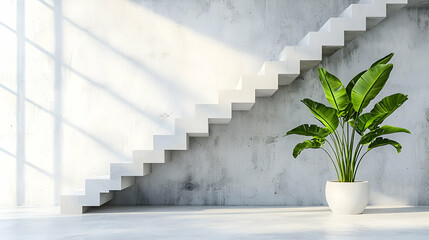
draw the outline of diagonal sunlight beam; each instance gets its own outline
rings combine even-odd
[[[24,165],[26,161],[25,156],[25,101],[26,97],[25,86],[25,0],[18,0],[17,3],[16,25],[17,47],[17,91],[15,95],[17,100],[16,103],[16,125],[17,136],[16,139],[17,143],[16,158],[16,202],[19,207],[25,204],[25,169]]]
[[[12,152],[10,152],[6,150],[1,147],[0,148],[0,152],[2,152],[9,156],[13,158],[16,158],[16,155],[11,153]]]
[[[62,96],[63,92],[62,75],[62,50],[63,44],[62,19],[62,0],[54,0],[54,25],[55,39],[54,68],[54,77],[55,81],[54,88],[55,91],[54,96],[54,125],[53,148],[54,152],[53,156],[54,178],[54,204],[60,204],[60,199],[62,175],[62,153],[63,143],[62,145],[63,137],[62,139],[63,133],[62,122],[61,118],[63,107],[63,101]]]
[[[98,43],[125,60],[132,64],[139,69],[152,77],[151,79],[155,79],[157,84],[161,83],[165,89],[171,88],[176,89],[173,91],[184,91],[188,90],[176,82],[172,81],[168,78],[154,71],[150,68],[139,61],[128,55],[119,50],[110,44],[104,41],[99,37],[81,26],[66,16],[61,16],[64,20],[74,27],[87,35]],[[199,99],[203,99],[204,96],[198,91],[192,91],[188,93],[190,93],[194,98]],[[43,5],[50,9],[54,11],[53,7],[47,3],[41,0],[39,0]]]
[[[130,158],[126,156],[118,151],[113,150],[112,146],[109,145],[93,135],[89,133],[85,130],[77,126],[65,119],[61,118],[60,118],[66,125],[72,128],[88,138],[95,142],[106,150],[114,155],[120,159],[124,161],[130,161]],[[54,117],[55,117],[55,113],[49,110],[38,104],[30,99],[27,98],[26,101],[27,102],[44,112]],[[12,94],[16,96],[16,92],[12,90],[1,84],[0,83],[0,88],[1,88]]]
[[[31,164],[33,163],[25,162],[25,165],[27,165],[43,174],[51,178],[53,178],[53,174],[50,173],[40,168],[35,165]],[[16,159],[16,155],[15,155],[4,149],[0,147],[0,152],[2,152],[11,157]]]
[[[103,85],[83,74],[79,72],[70,66],[62,62],[62,66],[73,73],[77,75],[99,89],[104,91],[114,98],[119,102],[136,112],[143,115],[149,119],[154,123],[163,129],[168,129],[169,127],[166,122],[161,122],[153,115],[148,113],[132,103],[127,100],[126,99],[109,88]],[[55,59],[55,55],[49,52],[31,40],[26,38],[25,41],[36,49],[53,59]],[[12,32],[16,34],[16,31],[10,27],[0,21],[0,25]]]
[[[27,165],[43,174],[51,178],[53,178],[53,174],[50,173],[38,167],[31,163],[27,162],[25,162],[25,165]],[[8,155],[13,158],[17,158],[15,157],[17,156],[4,149],[0,147],[0,152],[2,152],[6,154],[7,155]]]

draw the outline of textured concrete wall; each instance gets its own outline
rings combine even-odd
[[[335,173],[328,158],[319,150],[306,150],[295,160],[291,154],[293,147],[304,138],[292,136],[287,138],[282,137],[285,132],[302,123],[316,123],[311,114],[299,100],[305,98],[326,102],[315,70],[311,70],[290,85],[283,87],[271,98],[259,98],[250,112],[234,112],[232,122],[227,125],[212,125],[210,138],[193,138],[190,143],[191,151],[174,151],[172,161],[165,164],[154,165],[152,174],[138,179],[137,185],[116,195],[115,204],[163,204],[184,205],[188,204],[241,205],[314,205],[325,204],[324,193],[325,181],[335,179]],[[383,97],[394,93],[401,92],[409,95],[409,100],[384,123],[410,129],[412,135],[401,134],[391,137],[402,143],[403,149],[399,156],[391,146],[375,150],[368,155],[361,165],[357,178],[371,181],[371,204],[420,204],[425,205],[429,204],[429,69],[428,61],[429,43],[429,9],[404,9],[363,35],[332,56],[324,60],[321,65],[347,83],[355,74],[368,67],[375,60],[391,52],[395,53],[393,60],[394,68],[388,83],[375,102]],[[372,109],[373,103],[367,109]]]
[[[218,89],[235,87],[240,75],[257,72],[263,61],[274,59],[284,46],[296,44],[307,32],[316,30],[330,17],[336,16],[354,0],[341,1],[333,0],[280,1],[274,0],[261,1],[257,0],[189,0],[181,1],[159,0],[134,1],[122,0],[12,0],[0,2],[0,184],[0,205],[46,205],[57,204],[60,193],[84,187],[84,178],[108,174],[110,162],[131,161],[131,150],[152,148],[152,134],[172,133],[174,117],[192,115],[194,103],[215,102]],[[228,142],[219,139],[217,147],[209,151],[214,153]],[[240,177],[249,172],[243,171],[230,178]],[[214,161],[197,161],[199,166]],[[190,183],[199,181],[197,175]],[[229,184],[232,180],[221,180]],[[205,185],[199,182],[201,190]],[[154,175],[162,173],[157,170]],[[260,160],[254,159],[255,164]]]

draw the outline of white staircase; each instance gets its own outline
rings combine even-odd
[[[219,95],[219,100],[217,104],[197,104],[195,108],[195,117],[191,119],[175,119],[175,134],[154,136],[153,150],[133,150],[133,163],[110,163],[110,175],[87,179],[85,183],[85,189],[61,197],[61,214],[81,214],[89,207],[102,205],[113,198],[113,191],[118,191],[126,188],[134,184],[135,176],[144,176],[151,173],[151,163],[164,163],[169,156],[169,150],[188,150],[189,137],[205,137],[209,135],[209,124],[227,124],[231,119],[233,110],[250,110],[255,102],[255,97],[267,97],[273,95],[277,90],[279,85],[286,85],[291,83],[299,74],[308,70],[320,63],[322,56],[330,55],[352,40],[407,4],[407,0],[369,0],[350,5],[338,18],[331,18],[316,32],[309,32],[297,46],[286,46],[281,53],[278,61],[266,61],[257,75],[242,76],[238,88],[230,90],[220,90]]]

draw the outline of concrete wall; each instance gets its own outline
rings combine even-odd
[[[116,194],[115,204],[161,204],[184,205],[188,204],[231,205],[325,205],[324,188],[326,180],[335,180],[335,173],[328,158],[319,150],[306,150],[296,160],[292,156],[292,150],[296,143],[304,139],[296,136],[282,137],[286,131],[302,123],[316,123],[311,114],[299,100],[305,98],[309,98],[326,103],[315,69],[303,75],[291,85],[283,87],[271,98],[258,99],[251,112],[234,112],[233,119],[229,125],[212,125],[210,138],[193,138],[190,143],[190,151],[175,151],[171,162],[153,166],[153,174],[138,179],[136,186]],[[428,62],[429,42],[429,9],[404,9],[363,35],[332,56],[324,60],[321,65],[347,83],[355,74],[368,67],[374,61],[391,52],[396,53],[392,61],[394,68],[388,83],[375,102],[388,95],[399,92],[409,94],[409,100],[387,120],[386,124],[408,128],[413,135],[399,134],[391,137],[402,143],[403,149],[399,156],[392,147],[386,147],[375,150],[368,155],[361,165],[357,178],[370,181],[371,191],[371,204],[394,205],[398,204],[429,205],[429,69]],[[373,103],[367,109],[372,109]]]
[[[329,17],[336,16],[354,0],[341,1],[331,0],[322,1],[312,0],[301,1],[195,0],[176,1],[162,0],[139,1],[119,0],[8,0],[0,3],[0,205],[57,205],[60,193],[83,187],[85,178],[108,174],[110,162],[131,161],[131,150],[151,148],[153,134],[172,133],[174,117],[192,115],[194,103],[215,102],[218,88],[231,88],[235,86],[241,74],[257,72],[263,60],[274,59],[284,46],[296,44],[307,32],[317,30]],[[209,163],[217,164],[211,156],[205,153],[204,161],[197,161],[193,172]],[[199,139],[194,141],[191,155],[174,155],[177,163],[179,157],[198,160],[193,154],[199,141],[212,141]],[[214,154],[227,143],[219,135],[218,146],[208,146]],[[225,184],[250,173],[243,170],[225,180]],[[213,127],[215,137],[225,127]],[[184,172],[176,175],[178,180],[188,178]],[[195,174],[193,182],[197,180],[203,190],[204,185]],[[159,169],[155,169],[154,178],[163,172]],[[260,188],[249,181],[245,185]],[[278,134],[278,128],[271,128],[272,133]],[[279,184],[287,184],[279,178]],[[224,148],[225,156],[231,157]],[[274,166],[268,165],[257,171]],[[256,165],[260,159],[253,159]]]

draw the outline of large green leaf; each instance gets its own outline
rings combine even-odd
[[[407,95],[401,94],[402,93],[398,93],[386,97],[376,104],[369,114],[370,118],[369,117],[365,123],[364,128],[364,129],[368,128],[373,129],[377,127],[380,124],[390,115],[398,108],[408,99]],[[364,113],[361,117],[365,115]]]
[[[361,136],[365,130],[369,128],[369,129],[374,130],[390,115],[398,108],[408,99],[407,96],[400,93],[398,93],[384,98],[374,106],[374,108],[368,113],[363,114],[358,117],[357,122],[353,119],[348,120],[350,124]]]
[[[359,79],[367,70],[364,70],[356,75],[348,84],[346,88],[346,91],[350,99],[351,99],[351,94],[352,90],[356,83]],[[373,67],[379,64],[384,64],[388,63],[393,56],[395,54],[391,53],[390,54],[378,60],[371,65],[371,67]]]
[[[351,99],[351,94],[352,90],[356,83],[359,79],[367,70],[365,70],[361,72],[356,75],[348,84],[346,88],[346,91],[350,99]]]
[[[361,115],[360,115],[357,120],[356,122],[355,119],[353,119],[349,120],[350,125],[361,135],[365,132],[366,128],[367,130],[366,123],[374,116],[370,113],[366,113]]]
[[[376,118],[376,116],[374,114],[370,113],[367,113],[360,115],[358,119],[358,129],[363,132],[373,123]]]
[[[397,142],[392,140],[380,137],[377,137],[368,147],[368,151],[369,151],[375,148],[387,145],[392,145],[396,149],[399,154],[401,151],[402,146]]]
[[[331,105],[339,112],[343,111],[348,105],[349,103],[349,98],[347,94],[346,90],[341,81],[335,76],[331,74],[324,69],[322,68],[318,68],[319,78],[325,93],[326,98]]]
[[[297,134],[297,135],[310,136],[316,138],[324,138],[330,134],[330,131],[326,128],[322,128],[316,125],[303,124],[287,132],[286,135]]]
[[[351,119],[355,118],[357,113],[356,112],[354,109],[352,104],[350,102],[349,104],[344,111],[345,114],[343,116],[343,120],[345,121],[349,121]]]
[[[324,142],[326,140],[322,139],[314,139],[310,140],[306,140],[303,142],[296,145],[293,151],[293,157],[296,158],[303,150],[311,148],[314,149],[320,148]]]
[[[366,69],[355,76],[348,84],[346,88],[347,96],[348,94],[349,99],[351,99],[351,93],[354,86],[358,80],[366,71]],[[353,107],[353,105],[350,101],[346,109],[345,110],[346,113],[344,117],[344,121],[348,121],[353,118],[354,118],[357,113],[356,112]]]
[[[360,77],[353,88],[351,94],[351,101],[356,112],[360,114],[365,107],[369,104],[372,99],[374,99],[384,86],[393,68],[392,64],[379,64],[369,69],[363,74]]]
[[[371,67],[373,67],[379,64],[387,64],[390,60],[393,57],[394,53],[391,53],[386,56],[378,60],[371,65]]]
[[[338,126],[339,122],[339,120],[337,116],[337,110],[333,108],[328,107],[320,103],[313,101],[309,99],[303,99],[302,101],[310,110],[320,122],[328,128],[330,132],[334,132]]]
[[[362,137],[360,141],[360,143],[365,145],[370,143],[375,139],[380,136],[390,134],[401,132],[410,133],[409,130],[402,128],[386,125],[369,132]]]
[[[352,119],[348,120],[348,122],[361,136],[362,134],[361,130],[360,132],[358,127],[356,124],[356,123],[355,119]]]

